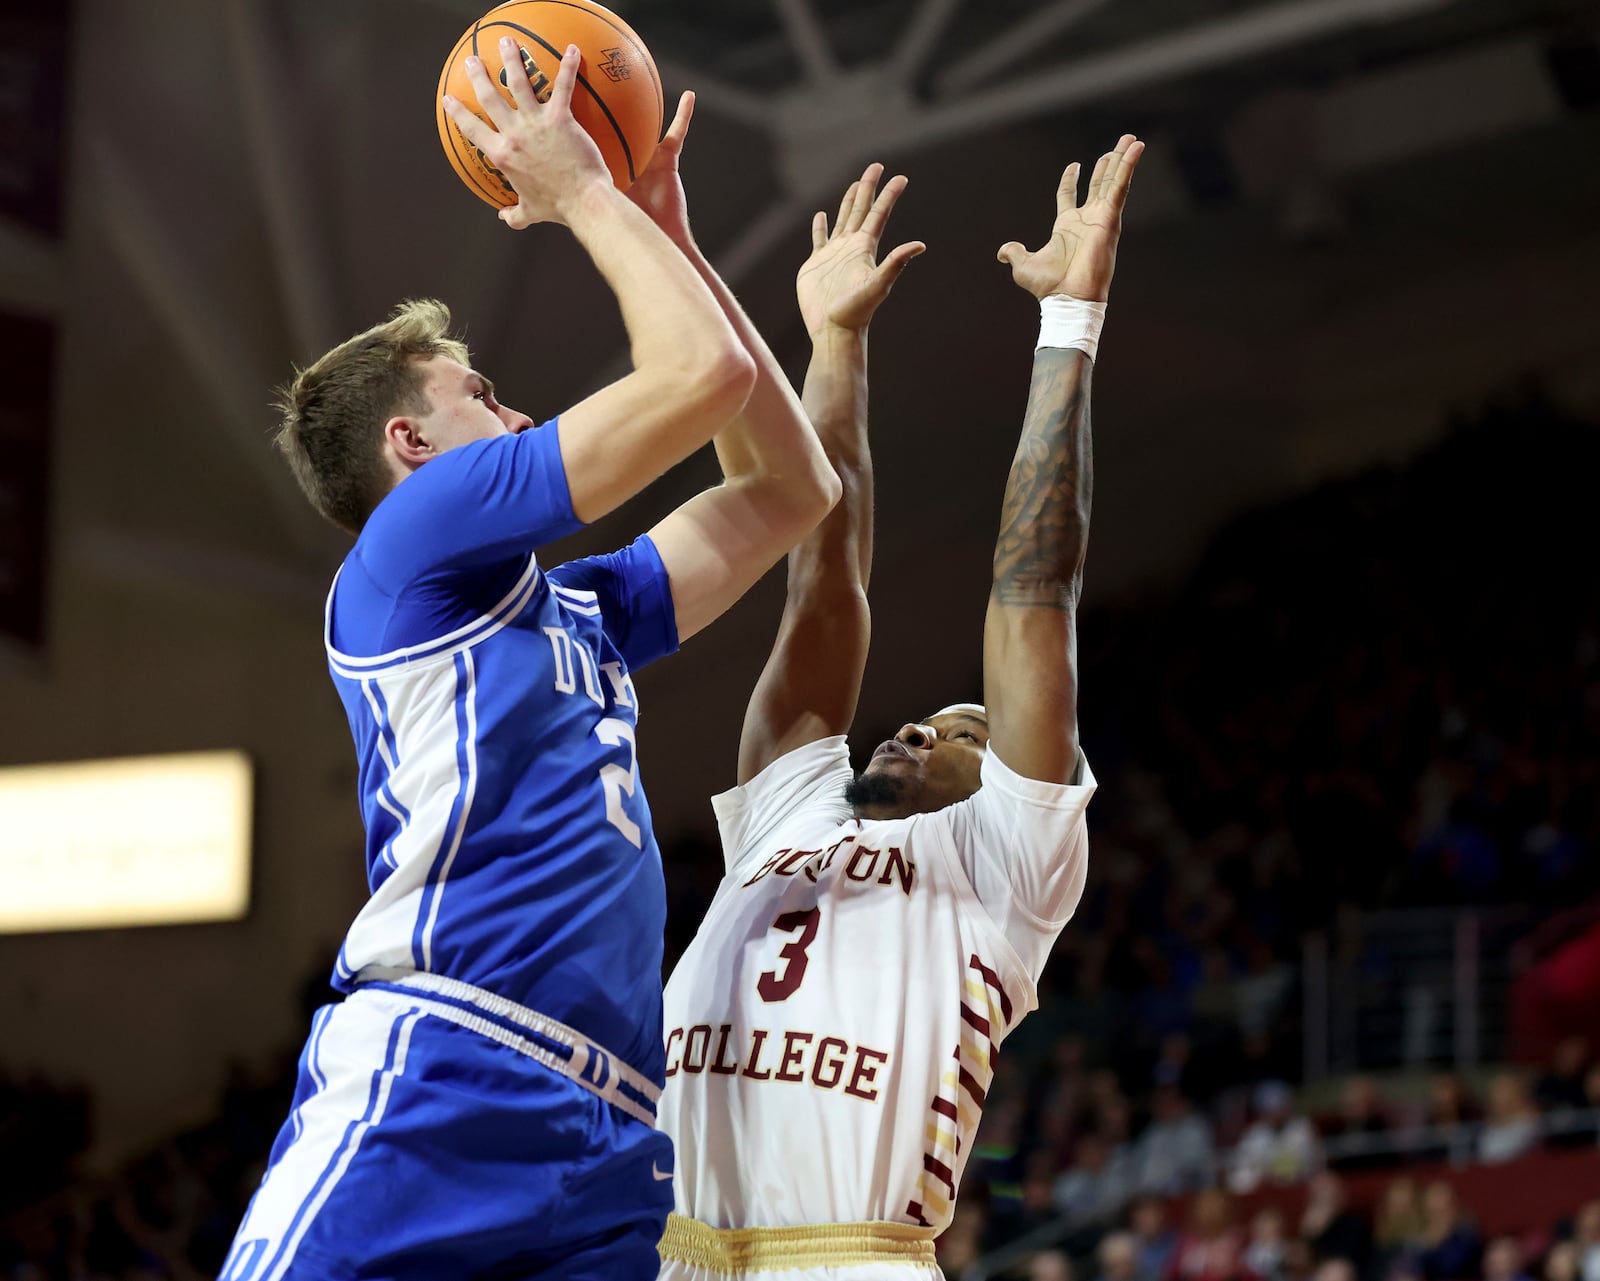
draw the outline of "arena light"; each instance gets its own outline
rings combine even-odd
[[[0,768],[0,934],[239,919],[248,908],[252,813],[252,763],[243,753],[226,751]]]

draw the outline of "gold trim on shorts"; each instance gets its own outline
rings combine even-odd
[[[752,1272],[823,1267],[839,1267],[878,1262],[935,1266],[934,1229],[882,1221],[820,1224],[779,1228],[715,1229],[696,1220],[671,1213],[658,1249],[661,1259],[727,1275]]]

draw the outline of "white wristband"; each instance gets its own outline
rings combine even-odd
[[[1084,352],[1091,360],[1095,360],[1106,311],[1106,303],[1085,301],[1065,295],[1049,295],[1041,300],[1041,328],[1036,348],[1072,348]]]

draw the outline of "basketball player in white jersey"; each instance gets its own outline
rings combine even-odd
[[[884,291],[873,255],[899,180],[874,201],[875,173],[848,193],[831,237],[821,214],[797,289],[815,349],[803,399],[846,490],[842,502],[790,556],[788,599],[777,642],[749,706],[740,749],[739,786],[715,799],[728,873],[666,991],[667,1080],[660,1121],[676,1142],[675,1211],[662,1242],[663,1277],[765,1276],[858,1281],[937,1275],[932,1240],[949,1222],[1000,1043],[1036,1002],[1036,979],[1083,891],[1087,853],[1083,813],[1096,784],[1078,746],[1074,619],[1085,555],[1092,477],[1088,390],[1130,180],[1144,147],[1129,135],[1097,163],[1080,207],[1078,165],[1065,171],[1049,243],[1032,254],[1013,242],[998,252],[1020,286],[1041,301],[1042,323],[1026,417],[1005,497],[984,634],[985,705],[959,704],[908,723],[853,778],[844,737],[854,715],[867,649],[872,494],[865,428],[865,329]]]

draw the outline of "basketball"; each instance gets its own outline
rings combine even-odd
[[[517,197],[508,181],[460,134],[439,103],[447,92],[487,122],[464,67],[466,57],[478,56],[508,102],[512,100],[499,50],[499,40],[508,34],[516,40],[525,69],[541,102],[547,99],[566,46],[575,44],[583,54],[571,107],[576,120],[596,142],[617,187],[625,191],[649,162],[663,131],[664,99],[659,75],[650,53],[636,33],[618,16],[592,0],[513,0],[493,8],[466,30],[444,63],[435,100],[437,125],[443,149],[454,171],[475,194],[498,209],[517,204]]]

